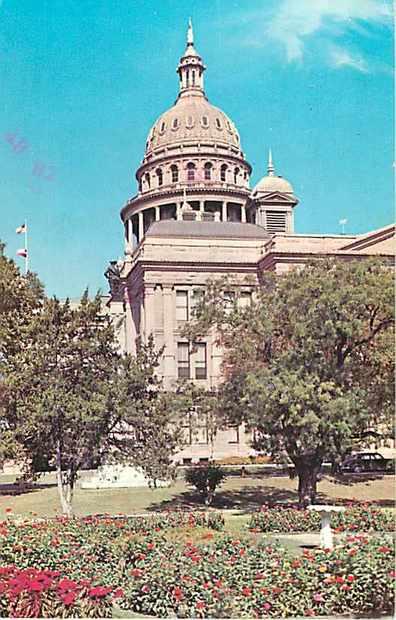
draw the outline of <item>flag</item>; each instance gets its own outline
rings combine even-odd
[[[27,250],[24,248],[17,250],[16,255],[22,257],[27,258],[28,254]]]
[[[24,224],[22,224],[22,225],[15,229],[17,234],[21,234],[27,232],[27,226]]]

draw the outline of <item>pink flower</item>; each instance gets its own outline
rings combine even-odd
[[[263,608],[267,611],[269,611],[271,608],[271,604],[267,602],[266,601],[263,605]]]
[[[315,602],[323,602],[324,600],[323,595],[319,593],[315,593],[317,594],[314,594],[313,599]]]

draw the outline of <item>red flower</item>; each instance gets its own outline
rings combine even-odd
[[[196,606],[197,609],[200,610],[204,609],[206,607],[205,602],[201,601],[197,601]]]
[[[389,576],[393,578],[395,578],[396,576],[396,571],[394,570],[393,570],[389,572]]]
[[[146,584],[142,586],[141,591],[144,593],[148,593],[150,590],[150,588],[148,584]]]
[[[346,591],[350,590],[351,588],[351,586],[345,584],[343,585],[342,585],[340,589]]]
[[[263,608],[267,611],[269,611],[271,608],[271,604],[267,602],[266,601],[263,605]]]
[[[71,580],[67,578],[64,578],[59,581],[58,585],[58,589],[62,591],[76,590],[78,588],[78,584],[74,581]]]
[[[88,595],[92,598],[103,598],[112,591],[110,587],[99,586],[95,586],[97,587],[92,588],[88,591]]]
[[[337,576],[335,580],[337,582],[335,583],[343,584],[344,582],[344,577],[342,576]]]
[[[242,592],[244,596],[251,596],[252,591],[250,587],[246,586],[245,585],[242,589]]]
[[[122,588],[118,588],[114,591],[113,596],[113,598],[123,598],[124,596],[124,592]]]
[[[239,551],[239,555],[241,556],[245,555],[245,551],[246,552],[244,548],[240,548]]]
[[[173,596],[178,602],[184,598],[183,592],[182,592],[181,588],[177,587],[175,587],[173,591]]]
[[[272,590],[273,594],[279,594],[282,590],[282,588],[278,587],[273,587]]]
[[[353,575],[351,574],[347,576],[347,580],[348,582],[352,582],[357,578]]]
[[[143,573],[143,570],[138,568],[135,568],[130,571],[130,574],[135,577],[141,577]]]
[[[6,513],[10,513],[14,510],[10,507],[7,507],[5,510]]]
[[[60,597],[61,599],[65,605],[70,605],[74,603],[77,595],[75,592],[66,592],[66,593],[61,595]]]
[[[392,549],[390,547],[386,546],[382,546],[378,548],[378,551],[381,553],[388,553],[392,551]]]
[[[150,550],[154,549],[154,545],[155,547],[154,543],[148,543],[147,545],[147,549]]]

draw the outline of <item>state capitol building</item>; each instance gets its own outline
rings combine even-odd
[[[204,288],[207,280],[229,275],[239,290],[240,304],[248,304],[261,272],[268,270],[280,273],[315,258],[330,256],[348,260],[364,256],[381,255],[388,260],[393,253],[394,225],[361,235],[295,234],[293,211],[299,202],[289,181],[277,174],[270,151],[267,173],[254,188],[250,187],[251,166],[245,157],[237,128],[227,115],[208,101],[204,88],[205,65],[194,44],[191,22],[188,29],[186,49],[178,64],[179,92],[174,105],[160,116],[148,133],[143,160],[136,173],[137,192],[120,211],[125,233],[125,258],[121,261],[112,261],[106,273],[111,289],[107,305],[116,325],[121,349],[134,354],[138,341],[146,341],[152,333],[156,347],[164,349],[160,370],[165,389],[172,389],[179,379],[191,380],[208,390],[221,382],[221,354],[212,335],[197,343],[189,343],[182,335],[183,326],[191,317],[195,290]],[[241,426],[220,431],[212,441],[204,419],[193,434],[187,419],[185,428],[186,446],[177,458],[182,462],[251,454],[250,437]]]

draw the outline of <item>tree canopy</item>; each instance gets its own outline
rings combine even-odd
[[[218,390],[218,410],[233,424],[244,421],[254,431],[256,447],[277,454],[285,451],[294,464],[299,478],[300,502],[305,504],[315,498],[317,475],[324,459],[338,460],[351,448],[355,440],[371,430],[387,432],[393,416],[393,333],[394,317],[393,292],[393,272],[379,261],[365,260],[347,262],[325,259],[279,275],[264,273],[250,307],[241,308],[238,303],[238,290],[230,280],[211,282],[196,308],[197,320],[189,326],[186,333],[194,341],[210,329],[215,329],[224,351],[224,367],[225,380]],[[234,301],[230,308],[231,290]]]

